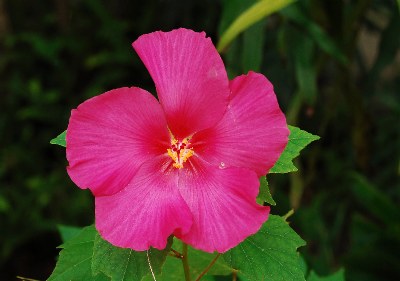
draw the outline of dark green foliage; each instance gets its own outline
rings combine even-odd
[[[321,137],[320,141],[310,146],[294,164],[300,170],[285,176],[269,175],[268,180],[276,205],[272,213],[286,213],[292,206],[297,208],[291,224],[307,243],[301,250],[308,267],[316,272],[307,276],[328,276],[344,266],[347,280],[400,280],[400,237],[398,208],[400,201],[399,161],[400,157],[400,88],[398,51],[400,34],[398,1],[339,0],[299,0],[287,9],[260,22],[246,30],[224,51],[223,56],[231,77],[246,72],[250,69],[262,72],[273,82],[281,107],[285,111],[289,123]],[[66,174],[65,150],[47,142],[67,127],[70,110],[86,99],[112,88],[135,85],[155,92],[151,79],[129,44],[141,34],[161,29],[166,30],[181,26],[204,31],[217,43],[218,37],[237,16],[256,1],[160,1],[97,1],[38,1],[2,0],[0,6],[0,280],[14,280],[17,275],[44,280],[54,267],[56,252],[50,252],[46,258],[37,256],[47,248],[54,249],[61,241],[56,231],[56,224],[85,225],[93,222],[93,208],[90,192],[77,190]]]
[[[139,252],[128,249],[119,248],[112,245],[103,239],[97,232],[94,239],[92,255],[92,261],[91,268],[94,275],[100,274],[104,274],[111,277],[111,281],[133,281],[140,280],[145,276],[150,274],[149,262],[151,264],[154,274],[159,274],[172,244],[172,239],[169,240],[165,249],[161,251],[156,249],[150,248],[149,251],[143,251]]]
[[[307,276],[307,281],[344,281],[345,279],[344,270],[342,269],[333,274],[328,276],[319,277],[314,271],[311,271],[308,277]]]
[[[95,237],[97,232],[93,225],[83,228],[78,234],[61,246],[62,250],[61,250],[58,263],[48,281],[78,280],[108,281],[111,279],[103,274],[93,274],[92,271],[91,266],[93,258],[93,250]]]
[[[290,227],[286,221],[282,217],[271,215],[268,220],[255,235],[250,236],[236,247],[223,254],[224,259],[230,266],[238,271],[239,276],[243,275],[246,279],[253,280],[269,280],[273,281],[284,280],[300,281],[305,280],[303,271],[300,265],[300,259],[297,252],[297,248],[305,245],[305,241],[300,238]]]
[[[149,260],[155,273],[159,273],[169,251],[172,243],[172,238],[168,243],[167,247],[161,251],[152,248],[147,252],[136,252],[130,249],[126,249],[115,247],[101,238],[93,225],[84,228],[80,230],[69,227],[64,227],[60,228],[60,232],[64,236],[68,233],[75,232],[64,244],[60,246],[61,250],[57,264],[48,281],[79,280],[92,281],[133,281],[140,280],[145,276],[150,274]]]

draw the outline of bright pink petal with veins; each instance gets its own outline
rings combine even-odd
[[[195,132],[211,127],[222,117],[226,109],[229,93],[229,83],[224,65],[210,38],[206,38],[204,34],[181,28],[170,32],[156,32],[140,36],[132,45],[150,73],[155,83],[159,99],[166,114],[168,124],[175,137],[180,138],[187,137]]]
[[[102,237],[114,245],[119,247],[128,248],[138,251],[146,250],[152,247],[159,249],[163,249],[166,247],[167,239],[174,232],[185,233],[189,230],[192,224],[192,216],[188,207],[177,189],[177,179],[175,171],[171,170],[170,159],[163,157],[159,157],[145,163],[140,169],[131,182],[126,188],[115,194],[108,196],[96,197],[95,205],[96,211],[96,227]]]
[[[214,165],[222,165],[248,168],[254,170],[258,176],[265,175],[275,163],[283,151],[288,141],[289,130],[288,130],[285,117],[280,109],[271,83],[261,74],[250,72],[246,75],[240,76],[231,81],[230,86],[232,94],[228,109],[222,120],[214,127],[203,131],[195,135],[192,140],[196,154]]]
[[[66,151],[69,164],[67,171],[72,180],[81,188],[89,188],[95,196],[113,194],[126,187],[141,165],[146,161],[164,153],[170,142],[166,121],[161,107],[157,100],[149,93],[139,88],[119,88],[90,99],[79,105],[77,109],[72,111],[67,131],[66,141],[67,145]]]
[[[185,234],[176,234],[177,237],[196,248],[208,252],[217,251],[221,253],[226,251],[235,246],[251,235],[257,232],[263,223],[267,220],[269,213],[269,207],[260,206],[256,202],[256,198],[259,188],[259,179],[255,172],[247,169],[239,168],[216,168],[198,159],[189,162],[192,166],[188,169],[180,169],[179,184],[180,192],[191,210],[193,217],[193,225],[189,232]]]

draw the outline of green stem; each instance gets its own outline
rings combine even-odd
[[[185,276],[185,280],[187,281],[191,281],[189,266],[188,259],[188,245],[186,243],[182,242],[182,262]]]
[[[40,280],[28,278],[19,276],[16,276],[16,278],[21,280],[24,281],[40,281]]]
[[[209,270],[214,264],[220,256],[222,254],[218,253],[210,263],[201,273],[196,280],[197,281],[199,281]]]
[[[232,281],[237,281],[237,270],[233,270],[232,277]]]
[[[288,210],[288,214],[287,212],[283,217],[286,222],[288,218],[294,214],[294,210],[292,208],[289,212]]]
[[[171,248],[170,253],[169,251],[168,255],[176,258],[181,259],[183,258],[182,254],[175,250]]]

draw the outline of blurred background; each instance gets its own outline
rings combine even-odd
[[[273,82],[281,107],[287,116],[288,123],[320,136],[320,140],[307,147],[296,161],[298,173],[268,176],[276,204],[271,213],[282,215],[294,207],[291,225],[309,244],[300,251],[306,263],[320,275],[326,275],[344,267],[347,280],[400,280],[400,31],[399,2],[392,0],[300,0],[281,11],[261,20],[236,38],[222,53],[230,78],[251,70],[262,72]],[[139,86],[155,93],[153,81],[130,45],[140,34],[180,27],[206,32],[216,45],[222,34],[237,16],[257,0],[203,0],[199,1],[173,0],[141,1],[59,0],[26,1],[18,0],[0,0],[0,280],[16,280],[17,275],[45,281],[53,270],[61,242],[56,225],[84,226],[93,223],[93,201],[90,192],[77,189],[66,174],[65,149],[48,144],[50,140],[66,129],[71,109],[86,99],[111,89],[123,86]]]

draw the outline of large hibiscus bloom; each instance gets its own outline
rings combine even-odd
[[[170,32],[156,32],[142,36],[133,43],[134,48],[150,73],[155,83],[159,100],[146,91],[136,87],[115,89],[85,101],[72,111],[66,136],[67,146],[68,172],[72,180],[81,188],[89,188],[95,196],[95,207],[96,227],[102,237],[114,245],[141,251],[152,247],[165,249],[167,238],[172,234],[196,248],[209,252],[223,252],[235,246],[250,235],[256,233],[269,214],[269,207],[261,206],[256,203],[259,185],[259,177],[266,174],[276,161],[286,145],[289,133],[284,116],[280,109],[271,84],[263,75],[252,72],[229,81],[222,61],[211,41],[205,34],[179,28]]]

